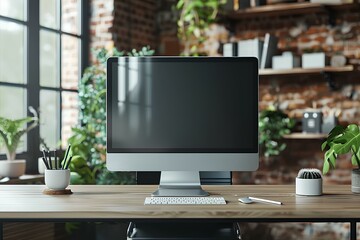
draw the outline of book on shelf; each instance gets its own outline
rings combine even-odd
[[[237,43],[231,42],[229,43],[227,43],[223,44],[223,56],[226,57],[230,57],[237,56]]]
[[[268,33],[265,36],[264,43],[261,56],[260,69],[271,68],[272,66],[272,58],[277,52],[277,48],[278,40],[275,36]]]
[[[261,60],[261,56],[263,47],[263,41],[257,38],[254,39],[244,40],[239,41],[238,44],[238,55],[236,56],[243,57],[257,57],[259,61],[260,64]]]

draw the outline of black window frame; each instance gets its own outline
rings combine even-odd
[[[90,3],[86,0],[80,0],[80,20],[81,30],[79,35],[61,31],[61,24],[57,30],[46,27],[40,25],[40,0],[26,0],[25,2],[26,20],[20,20],[0,15],[0,20],[20,24],[26,27],[25,48],[25,56],[26,60],[25,65],[25,77],[26,81],[22,84],[16,83],[0,82],[0,86],[7,86],[21,88],[25,89],[26,93],[26,109],[31,106],[39,110],[40,102],[40,90],[52,90],[60,93],[59,100],[61,106],[62,92],[78,92],[78,90],[64,89],[61,85],[61,68],[59,71],[60,82],[59,87],[48,87],[40,86],[40,30],[42,29],[59,34],[60,36],[60,43],[58,47],[60,48],[58,59],[61,65],[61,36],[66,35],[78,38],[81,42],[79,49],[80,51],[80,73],[82,73],[89,64],[89,29]],[[38,127],[27,133],[27,150],[24,152],[16,154],[18,159],[26,159],[27,161],[26,174],[34,174],[38,173],[38,157],[42,156],[39,149],[40,143],[40,127]],[[62,109],[60,110],[59,121],[60,129],[56,129],[60,132],[62,127],[61,118]],[[0,155],[0,159],[7,159],[4,154]],[[60,14],[59,18],[61,19],[61,2],[60,5]],[[30,115],[29,111],[27,111],[27,115]]]

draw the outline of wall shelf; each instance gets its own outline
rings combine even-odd
[[[250,8],[242,10],[235,11],[231,11],[223,14],[224,17],[233,20],[239,20],[249,18],[264,17],[292,15],[298,15],[316,13],[326,13],[353,9],[355,8],[359,8],[359,3],[354,0],[354,3],[338,4],[327,5],[323,4],[305,2],[303,3],[288,3],[272,5],[268,5]]]
[[[285,70],[279,69],[280,70],[274,69],[260,69],[259,71],[259,75],[262,76],[269,76],[290,75],[313,74],[334,73],[339,73],[350,72],[354,71],[354,67],[351,65],[346,65],[348,66],[338,67],[334,67],[316,68],[312,68],[306,69],[302,68],[284,69]]]
[[[315,139],[321,140],[326,138],[327,136],[327,134],[321,133],[304,133],[298,132],[300,133],[293,133],[286,135],[284,135],[284,139],[305,139],[303,140],[309,139],[309,140],[313,139],[317,140]]]

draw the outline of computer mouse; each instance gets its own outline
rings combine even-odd
[[[248,204],[255,202],[253,201],[248,197],[245,197],[241,198],[238,199],[241,203]]]

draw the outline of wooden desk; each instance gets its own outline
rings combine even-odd
[[[243,222],[351,222],[351,238],[356,239],[356,223],[360,218],[360,195],[351,194],[350,186],[324,186],[324,195],[319,197],[304,197],[295,195],[295,187],[291,185],[270,185],[262,186],[258,185],[208,186],[203,187],[213,195],[222,195],[228,203],[227,205],[201,205],[191,206],[177,205],[176,207],[169,205],[154,206],[144,205],[144,198],[154,191],[157,186],[95,186],[83,185],[70,187],[75,194],[59,196],[42,195],[43,185],[0,185],[1,194],[0,203],[0,221],[4,222],[9,221],[86,221],[143,220],[166,219],[171,220],[190,219]],[[244,196],[262,197],[283,202],[283,205],[271,205],[255,203],[247,205],[239,203],[237,199]]]

